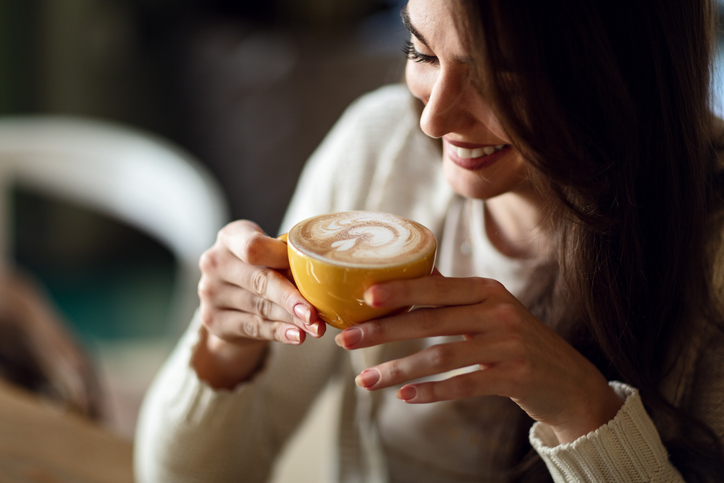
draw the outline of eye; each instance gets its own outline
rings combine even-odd
[[[408,60],[411,60],[415,62],[420,63],[437,64],[438,62],[437,57],[420,53],[414,46],[410,40],[407,40],[403,46],[402,50]]]

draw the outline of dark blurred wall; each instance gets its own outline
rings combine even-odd
[[[35,108],[37,101],[36,95],[38,80],[36,59],[38,48],[37,24],[36,20],[40,10],[40,0],[0,0],[0,113],[26,112]]]
[[[361,94],[383,84],[401,80],[403,62],[400,47],[405,34],[398,17],[400,0],[255,0],[0,0],[0,68],[0,113],[49,112],[82,115],[121,121],[166,136],[196,154],[219,177],[235,217],[252,218],[270,232],[275,232],[303,164],[348,103]]]
[[[361,94],[387,83],[401,81],[404,62],[400,50],[404,30],[398,20],[397,8],[390,7],[364,13],[348,9],[338,13],[338,20],[333,21],[336,15],[323,9],[294,23],[285,18],[273,24],[252,23],[221,17],[211,18],[197,25],[190,38],[188,56],[181,77],[192,115],[187,126],[191,128],[187,138],[195,149],[219,174],[230,199],[234,216],[253,219],[269,232],[275,232],[304,162],[348,104]]]

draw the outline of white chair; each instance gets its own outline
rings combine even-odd
[[[196,287],[199,278],[198,261],[200,254],[214,243],[216,232],[228,221],[229,211],[221,189],[209,172],[188,154],[161,138],[117,124],[81,118],[57,116],[21,116],[0,118],[0,189],[13,184],[20,185],[88,207],[124,222],[148,234],[170,249],[176,259],[178,267],[168,328],[174,336],[189,320],[197,304]],[[6,199],[0,200],[0,239],[0,253],[3,263],[7,261],[12,245],[12,234],[8,232],[9,223]]]
[[[132,226],[156,239],[173,253],[177,266],[168,319],[165,323],[165,334],[152,340],[99,341],[93,349],[106,394],[106,411],[111,427],[131,437],[141,399],[153,376],[170,351],[176,339],[187,325],[198,303],[196,287],[199,279],[198,259],[202,252],[214,243],[217,231],[229,220],[229,211],[220,187],[207,170],[188,154],[166,141],[147,133],[113,123],[66,116],[20,116],[0,118],[0,269],[11,260],[13,237],[7,195],[11,186],[22,186],[39,193],[86,207]]]

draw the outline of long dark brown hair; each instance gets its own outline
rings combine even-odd
[[[689,479],[709,480],[724,464],[721,444],[715,434],[682,407],[674,407],[661,393],[661,385],[671,367],[667,363],[678,348],[686,349],[694,321],[704,319],[720,325],[721,311],[712,296],[710,246],[721,226],[714,214],[720,210],[719,175],[711,130],[712,120],[709,108],[710,59],[713,43],[713,7],[708,0],[677,0],[609,2],[578,0],[535,2],[508,0],[457,0],[458,21],[476,63],[481,92],[491,103],[511,139],[531,166],[531,176],[538,190],[550,200],[546,227],[555,247],[550,259],[539,264],[523,298],[531,310],[597,365],[608,379],[623,381],[639,389],[646,406],[660,430],[674,465]],[[524,422],[520,422],[519,449],[510,466],[520,470],[515,478],[524,480],[540,476],[540,460],[526,474],[524,461],[537,459],[528,449]]]

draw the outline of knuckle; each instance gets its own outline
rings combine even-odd
[[[526,349],[526,342],[524,337],[516,332],[515,333],[507,334],[503,341],[508,354],[510,354],[510,359],[520,361],[528,359],[528,353]]]
[[[269,319],[270,317],[272,306],[270,301],[262,297],[256,297],[255,304],[255,309],[257,314],[264,319]]]
[[[251,279],[252,288],[254,292],[260,295],[266,294],[268,286],[270,275],[269,270],[264,269],[256,270]]]
[[[223,244],[227,244],[243,230],[254,230],[259,227],[255,224],[247,220],[235,220],[222,227],[217,234],[217,242]]]
[[[286,335],[286,331],[289,327],[285,324],[280,322],[276,322],[273,324],[272,337],[280,342],[284,342],[287,340]]]
[[[201,303],[199,310],[199,315],[202,323],[207,329],[211,329],[213,327],[216,313],[216,310],[211,307],[207,304]]]
[[[518,312],[518,308],[512,303],[505,302],[505,303],[498,303],[494,310],[494,317],[501,322],[507,326],[514,328],[518,327],[520,325],[521,319]]]
[[[484,278],[475,278],[476,289],[479,294],[497,294],[506,290],[502,283],[494,279]]]
[[[532,379],[533,375],[533,369],[531,365],[527,360],[520,360],[514,364],[513,372],[515,376],[514,375],[514,380],[520,383],[525,384]]]
[[[364,330],[364,338],[374,341],[385,337],[385,327],[383,323],[379,320],[373,320],[360,325],[362,326],[359,328]]]
[[[467,398],[474,397],[477,393],[477,382],[473,378],[469,377],[457,377],[455,381],[455,392],[458,397],[462,399]]]
[[[264,240],[266,237],[260,233],[256,232],[250,235],[246,240],[242,248],[242,258],[248,263],[254,265],[258,265],[264,252]]]
[[[450,346],[444,345],[436,345],[429,348],[430,354],[429,352],[430,360],[434,367],[450,367],[454,360],[454,352]]]
[[[427,280],[432,283],[432,289],[442,297],[446,297],[450,295],[455,289],[451,287],[447,280],[443,277],[431,277]]]
[[[390,361],[384,371],[387,373],[387,378],[391,381],[395,381],[400,380],[403,374],[403,369],[399,360],[393,360],[395,361]]]
[[[200,256],[199,261],[199,267],[202,273],[209,272],[215,270],[218,266],[218,261],[215,252],[213,248],[207,250]]]
[[[432,382],[421,385],[418,389],[418,391],[422,397],[424,394],[424,399],[429,402],[435,402],[447,399],[444,394],[443,388],[441,387],[441,383],[436,383]]]
[[[289,312],[293,314],[293,307],[299,302],[295,297],[295,293],[291,290],[282,290],[280,297],[280,303],[282,307],[287,307]]]
[[[240,332],[245,336],[254,339],[260,338],[260,328],[261,320],[257,316],[251,315],[241,322]]]
[[[197,291],[200,299],[203,300],[210,300],[214,298],[216,292],[212,282],[206,277],[202,276],[197,287]]]

